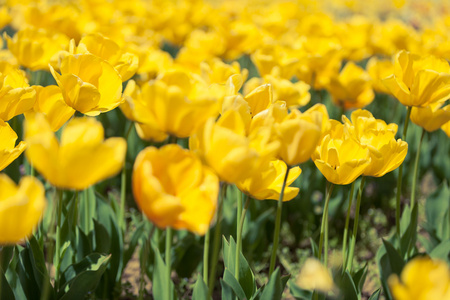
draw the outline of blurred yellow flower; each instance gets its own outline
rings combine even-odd
[[[296,279],[296,283],[300,288],[308,290],[315,290],[326,293],[336,289],[331,275],[326,267],[318,260],[314,258],[308,258],[305,262],[300,271]]]
[[[400,278],[394,274],[388,278],[388,282],[392,295],[395,300],[409,300],[413,299],[420,300],[434,300],[438,299],[445,300],[450,300],[450,269],[446,262],[438,260],[433,260],[428,257],[417,257],[407,263],[402,272]]]
[[[110,138],[104,141],[104,130],[102,124],[93,118],[73,118],[62,130],[60,143],[57,139],[44,115],[36,113],[37,114],[28,114],[25,124],[25,139],[28,145],[26,156],[32,164],[43,176],[47,180],[56,187],[69,189],[82,190],[119,172],[123,166],[126,152],[126,141],[122,138]]]
[[[120,75],[123,82],[131,78],[136,72],[139,66],[139,59],[137,55],[122,50],[116,42],[98,33],[95,33],[84,36],[80,41],[76,50],[76,54],[81,54],[90,53],[107,61],[117,70]]]
[[[282,160],[274,160],[269,162],[261,164],[257,170],[248,178],[236,184],[239,189],[254,199],[263,200],[268,199],[279,200],[284,178],[286,173],[287,166]],[[290,169],[284,192],[283,201],[288,201],[294,198],[299,192],[299,188],[295,187],[289,187],[298,177],[301,173],[301,169],[298,167],[292,167]]]
[[[395,57],[394,66],[394,74],[384,79],[383,82],[392,94],[405,106],[417,106],[424,107],[436,102],[442,102],[450,98],[450,68],[449,64],[446,60],[437,58],[433,56],[428,56],[422,57],[418,55],[412,54],[406,51],[399,51]]]
[[[328,88],[327,88],[331,94],[333,103],[345,109],[357,108],[361,108],[366,106],[372,102],[375,96],[375,95],[372,89],[371,80],[370,76],[363,69],[352,62],[348,62],[344,67],[338,76],[331,77]]]
[[[18,137],[14,131],[9,125],[9,124],[0,119],[0,171],[7,167],[14,160],[24,151],[26,147],[26,143],[22,141],[15,147],[15,143]]]
[[[33,177],[28,176],[22,177],[18,186],[5,174],[0,174],[0,225],[2,229],[0,235],[0,244],[2,245],[18,243],[32,234],[33,230],[38,224],[44,212],[46,205],[45,190],[40,181]]]
[[[91,54],[78,54],[74,55],[68,55],[62,59],[60,70],[61,74],[57,73],[52,67],[51,70],[52,74],[61,90],[65,101],[70,107],[84,114],[91,116],[95,116],[103,112],[109,111],[117,107],[122,101],[122,81],[119,74],[109,63],[98,57]]]
[[[359,109],[351,113],[351,121],[344,115],[342,117],[344,124],[344,131],[359,144],[363,147],[368,149],[370,153],[371,162],[362,175],[369,176],[380,177],[400,166],[403,162],[406,156],[408,148],[408,144],[400,139],[396,140],[395,135],[398,129],[397,125],[393,123],[387,125],[383,120],[375,119],[369,111]]]
[[[443,125],[442,125],[441,129],[446,133],[449,138],[450,138],[450,121],[448,122]]]
[[[36,93],[34,89],[30,87],[23,71],[6,62],[0,62],[0,119],[6,121],[31,109],[35,102]]]
[[[43,113],[46,117],[53,131],[55,132],[65,124],[74,114],[75,110],[66,104],[63,98],[61,90],[58,86],[54,85],[50,85],[45,87],[39,86],[32,86],[36,91],[36,100],[33,111]]]
[[[7,40],[8,48],[18,60],[19,64],[31,70],[49,70],[49,64],[52,63],[52,65],[57,63],[58,56],[59,52],[66,49],[69,44],[69,39],[65,35],[53,32],[50,32],[44,29],[40,28],[29,27],[19,31],[11,38],[5,34],[4,35],[5,39]]]
[[[450,104],[443,107],[444,102],[431,104],[426,107],[413,107],[411,113],[410,117],[412,122],[420,126],[426,130],[426,131],[431,132],[439,129],[446,123],[450,121]]]
[[[375,56],[370,58],[366,65],[366,69],[372,80],[372,84],[374,91],[382,93],[389,94],[389,90],[383,82],[383,79],[389,76],[394,73],[394,66],[391,60],[385,59],[379,59]]]
[[[149,147],[140,152],[135,161],[133,173],[133,192],[135,200],[145,215],[160,228],[170,227],[177,229],[186,229],[202,236],[208,231],[216,209],[219,186],[219,181],[216,175],[208,168],[202,165],[201,161],[191,152],[173,144],[161,148]]]
[[[329,133],[325,135],[313,154],[312,159],[319,170],[326,178],[330,182],[335,184],[344,185],[352,183],[356,178],[363,174],[363,173],[370,163],[370,154],[368,149],[363,147],[358,143],[352,139],[344,135],[343,129],[344,125],[334,120],[330,120],[331,125]]]

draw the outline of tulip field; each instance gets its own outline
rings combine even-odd
[[[123,299],[265,300],[280,299],[335,300],[450,300],[450,3],[443,0],[126,0],[34,0],[2,0],[0,12],[0,299],[35,300]]]

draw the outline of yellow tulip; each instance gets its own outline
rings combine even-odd
[[[352,62],[348,62],[337,77],[331,77],[328,89],[332,97],[333,103],[344,108],[344,109],[359,108],[365,107],[373,101],[375,95],[372,89],[370,76],[363,69]]]
[[[384,79],[383,82],[392,94],[405,106],[414,106],[425,107],[433,103],[442,102],[450,98],[450,67],[447,61],[431,56],[422,57],[418,55],[412,54],[406,51],[401,51],[395,56],[394,67],[394,74]]]
[[[55,64],[57,61],[58,53],[66,48],[69,44],[69,39],[64,35],[47,31],[41,28],[36,28],[30,27],[21,30],[16,33],[13,38],[11,38],[5,34],[4,36],[7,41],[8,48],[18,60],[19,64],[32,70],[49,70],[49,63]]]
[[[36,93],[34,89],[30,87],[23,71],[6,62],[0,62],[0,119],[6,121],[31,109],[35,102]]]
[[[318,260],[314,258],[308,258],[301,269],[299,274],[296,280],[296,284],[303,289],[310,290],[317,290],[323,292],[330,292],[336,289],[332,278],[330,274],[328,269]]]
[[[448,137],[450,138],[450,121],[448,122],[443,125],[442,125],[441,129],[445,132]]]
[[[53,68],[50,68],[53,76],[61,89],[65,103],[77,111],[90,116],[95,116],[103,112],[109,111],[117,107],[123,102],[122,95],[122,81],[119,74],[109,63],[98,57],[91,54],[78,54],[74,55],[70,54],[62,59],[60,70],[61,74],[57,73]]]
[[[406,156],[408,148],[408,144],[400,139],[396,140],[395,135],[399,126],[393,123],[387,125],[383,120],[375,119],[369,111],[360,109],[351,113],[351,122],[346,116],[342,116],[346,133],[363,147],[367,147],[370,153],[371,162],[362,175],[369,176],[380,177],[400,166],[403,162]]]
[[[22,141],[15,147],[15,143],[18,137],[14,131],[9,125],[9,124],[0,119],[0,171],[7,167],[14,160],[24,151],[26,147],[26,143]]]
[[[345,136],[343,129],[344,125],[334,120],[330,120],[331,126],[329,134],[326,134],[313,154],[312,159],[316,166],[329,182],[336,184],[343,185],[350,184],[363,173],[370,163],[370,157],[369,150],[363,147],[352,139]]]
[[[32,86],[36,91],[36,102],[34,106],[34,111],[37,112],[43,113],[46,117],[53,131],[55,132],[65,124],[74,114],[75,110],[66,104],[63,98],[61,90],[58,86],[50,85],[45,87],[39,86]]]
[[[56,187],[69,189],[82,190],[119,172],[123,166],[126,152],[126,141],[122,138],[111,138],[104,140],[104,130],[102,124],[93,118],[73,118],[62,130],[60,143],[43,114],[28,114],[25,124],[25,138],[28,144],[26,155],[28,159],[32,164],[42,175],[47,180]]]
[[[183,149],[177,145],[166,145],[159,149],[151,147],[146,148],[140,152],[135,161],[132,180],[134,197],[140,208],[148,218],[160,228],[171,227],[177,229],[186,229],[202,236],[208,231],[216,209],[219,186],[219,181],[216,175],[208,168],[202,165],[201,161],[191,152]]]
[[[388,282],[392,295],[395,300],[409,300],[413,299],[420,300],[433,300],[437,299],[448,300],[450,299],[450,269],[446,262],[438,260],[433,260],[428,257],[417,257],[406,264],[399,278],[395,273],[388,278]]]
[[[287,166],[282,160],[274,160],[267,163],[261,164],[257,170],[248,178],[236,184],[239,189],[253,198],[260,200],[270,199],[277,200],[279,199]],[[299,188],[295,187],[289,187],[298,177],[301,173],[301,169],[297,167],[290,168],[290,169],[285,188],[284,193],[283,201],[288,201],[296,197],[299,192]]]
[[[130,119],[137,121],[142,130],[141,135],[148,139],[163,140],[164,135],[168,134],[183,138],[190,136],[194,132],[209,118],[218,114],[217,104],[213,97],[209,97],[204,93],[201,98],[196,98],[197,94],[195,88],[195,84],[191,79],[188,74],[182,71],[171,71],[163,74],[156,79],[144,84],[141,88],[140,91],[136,89],[135,83],[131,81],[125,92],[126,96],[126,102],[122,107],[122,109]]]
[[[322,119],[323,115],[319,111],[314,111],[302,113],[295,109],[280,122],[276,124],[275,128],[278,138],[281,143],[279,157],[290,166],[293,166],[305,162],[310,158],[316,147],[319,141],[321,134]]]
[[[435,131],[442,127],[446,123],[450,121],[450,105],[445,105],[447,106],[442,107],[444,103],[444,102],[431,104],[426,107],[413,107],[411,113],[410,117],[412,122],[420,126],[429,132]]]
[[[0,174],[0,225],[2,229],[0,235],[0,244],[16,244],[32,234],[33,230],[38,224],[44,212],[46,205],[45,190],[40,181],[33,177],[28,176],[22,177],[18,187],[6,174]]]
[[[116,42],[98,33],[94,33],[85,36],[81,39],[76,50],[77,54],[91,53],[109,62],[119,73],[123,82],[131,78],[137,71],[139,64],[139,59],[136,55],[122,50]]]
[[[210,167],[212,167],[221,180],[231,183],[236,183],[244,180],[252,175],[256,168],[260,158],[256,149],[250,147],[250,140],[246,135],[246,125],[241,115],[235,110],[227,110],[216,123],[214,119],[209,119],[197,133],[190,138],[190,149],[198,153]]]
[[[394,71],[394,67],[392,61],[387,59],[379,59],[376,57],[371,57],[367,63],[366,69],[372,80],[372,84],[374,91],[382,93],[389,94],[389,91],[383,82],[383,79],[391,75]]]

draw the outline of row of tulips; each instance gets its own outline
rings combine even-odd
[[[283,218],[283,203],[299,197],[298,179],[310,159],[327,181],[318,236],[310,240],[314,258],[303,265],[297,280],[289,283],[290,294],[297,299],[324,299],[328,297],[360,299],[368,267],[354,270],[360,215],[366,177],[381,177],[398,168],[395,210],[395,229],[376,254],[384,296],[389,299],[450,299],[450,275],[447,264],[450,251],[450,220],[445,188],[436,214],[442,222],[431,228],[432,242],[421,241],[429,255],[417,258],[421,251],[416,244],[418,237],[419,207],[416,195],[421,146],[425,131],[443,130],[450,137],[450,66],[446,60],[433,55],[442,50],[401,34],[410,27],[400,22],[393,33],[383,33],[388,42],[370,39],[369,35],[393,24],[370,23],[367,19],[338,23],[318,12],[311,14],[301,10],[301,3],[277,2],[270,5],[284,22],[289,20],[293,26],[281,25],[271,12],[269,20],[260,20],[266,8],[234,11],[226,2],[214,6],[200,1],[181,1],[177,7],[170,1],[142,2],[133,0],[128,7],[100,2],[92,5],[73,3],[69,6],[47,3],[42,7],[32,3],[26,5],[10,3],[2,9],[0,17],[14,34],[4,33],[6,47],[0,55],[0,115],[2,156],[0,166],[2,171],[25,151],[27,169],[18,186],[4,173],[0,179],[2,246],[0,293],[4,298],[75,299],[94,293],[98,297],[113,297],[114,288],[120,288],[122,274],[136,247],[141,249],[141,285],[147,275],[152,281],[154,299],[173,299],[175,288],[172,279],[174,247],[189,232],[203,237],[203,262],[196,270],[198,274],[192,298],[208,300],[220,284],[222,299],[281,299],[289,278],[281,276],[279,249]],[[253,200],[277,199],[269,267],[265,284],[259,287],[243,246],[244,226],[252,226],[247,215]],[[342,259],[332,275],[329,271],[330,206],[335,185],[351,185],[342,240]],[[381,93],[389,93],[406,107],[402,139],[396,139],[398,125],[377,118],[365,108]],[[409,120],[423,128],[414,163],[410,202],[401,212],[403,164],[408,152],[407,133]],[[134,217],[126,219],[127,173],[127,151],[134,147],[129,138],[135,133],[144,143],[131,159],[134,165],[131,180],[133,199],[152,225],[144,221],[130,234]],[[237,188],[234,234],[222,240],[223,276],[217,281],[224,208]],[[105,115],[117,112],[118,106],[129,122],[124,137],[105,137]],[[121,172],[119,202],[95,193],[94,186]],[[162,39],[172,43],[171,50],[179,50],[173,57],[158,47]],[[352,201],[359,176],[352,232],[349,238]],[[101,10],[117,12],[118,23],[113,27]],[[371,57],[366,65],[355,62],[375,54],[394,55],[392,60]],[[220,58],[233,59],[245,54],[241,62],[226,63]],[[168,12],[157,17],[151,9],[160,10],[165,4]],[[323,104],[325,89],[335,107]],[[23,140],[16,147],[17,133],[21,129],[23,119]],[[336,107],[340,109],[339,120],[329,118]],[[422,42],[439,33],[422,33]],[[379,299],[381,291],[371,291],[370,299]],[[424,273],[430,280],[418,285]],[[347,40],[348,32],[361,34]],[[182,14],[182,21],[167,22]],[[252,77],[254,67],[262,77]],[[32,295],[33,286],[39,290],[39,296]],[[162,234],[165,238],[165,247],[159,245]],[[292,47],[285,43],[291,38],[295,41]],[[44,18],[40,24],[36,20],[36,15]],[[143,297],[144,289],[142,285],[138,293]],[[56,14],[68,17],[54,19]],[[145,19],[154,16],[153,23]]]

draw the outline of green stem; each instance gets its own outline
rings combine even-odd
[[[172,230],[169,226],[166,229],[166,242],[165,253],[166,273],[166,295],[165,299],[169,300],[172,298],[171,295],[170,282],[171,284],[171,255],[172,235]]]
[[[236,230],[237,230],[236,234],[236,238],[237,240],[239,224],[241,218],[243,206],[243,199],[242,194],[243,194],[238,188],[237,190],[237,209],[236,226]]]
[[[362,194],[363,188],[364,190],[365,177],[363,176],[361,180],[357,198],[357,201],[355,211],[355,217],[353,229],[351,242],[349,255],[347,264],[349,273],[351,273],[355,246],[358,227],[359,219],[359,215],[361,202]]]
[[[352,182],[350,194],[349,201],[346,218],[345,225],[343,241],[342,253],[343,257],[343,271],[347,270],[346,269],[346,260],[347,256],[346,253],[347,249],[347,244],[348,232],[350,216],[352,203],[354,192],[355,181]]]
[[[403,163],[402,163],[399,168],[397,183],[396,205],[396,230],[397,236],[400,240],[400,217],[401,211],[400,213],[401,208],[400,206],[402,182],[403,168]],[[403,129],[402,140],[405,141],[411,112],[413,106],[409,106],[407,109],[407,113]]]
[[[151,246],[151,240],[156,227],[154,225],[151,230],[148,238],[145,242],[143,246],[143,255],[141,263],[142,263],[140,271],[139,289],[139,293],[138,298],[140,300],[144,299],[145,285],[145,277],[147,265],[147,261],[149,254],[149,250]]]
[[[127,184],[126,177],[126,173],[127,175],[126,168],[126,155],[125,157],[123,167],[121,175],[121,184],[120,205],[120,210],[118,224],[120,229],[121,228],[125,233],[125,210],[126,190],[126,182]],[[125,135],[125,139],[128,143],[128,138],[134,123],[130,123],[130,124],[127,131]]]
[[[218,206],[217,214],[216,223],[213,242],[212,262],[211,271],[209,275],[209,294],[208,298],[211,298],[215,283],[215,278],[217,269],[217,265],[220,248],[221,227],[221,223],[224,199],[226,195],[227,184],[223,183],[221,188]]]
[[[282,205],[283,203],[284,193],[290,168],[291,167],[287,166],[285,175],[282,187],[277,205],[277,212],[276,217],[274,234],[272,250],[271,258],[270,263],[269,273],[268,277],[270,278],[274,270],[276,261],[277,251],[279,240],[279,239],[281,224]]]
[[[210,228],[209,228],[206,233],[204,238],[204,242],[203,261],[203,278],[206,285],[208,285],[208,275],[209,259],[209,255],[210,235]]]
[[[245,216],[249,206],[251,198],[246,195],[246,199],[245,206],[241,214],[237,231],[237,240],[235,258],[235,277],[239,282],[239,261],[240,263],[239,255],[241,251],[242,243],[242,233],[243,227],[245,220]]]
[[[334,184],[330,183],[326,193],[326,197],[324,207],[322,219],[320,234],[319,242],[318,257],[320,261],[322,257],[322,252],[324,243],[324,241],[326,245],[325,247],[327,250],[328,246],[328,240],[324,240],[324,236],[326,224],[328,221],[327,216],[328,218],[328,215],[329,203],[334,186]],[[327,260],[328,252],[324,253],[324,261],[328,261]]]
[[[61,189],[57,189],[57,203],[56,201],[57,209],[57,218],[56,231],[55,262],[55,283],[56,289],[59,289],[60,263],[61,265],[61,229],[62,225],[61,222],[62,218],[63,194],[63,190]]]
[[[85,220],[85,230],[86,230],[85,234],[88,235],[90,231],[90,221],[91,217],[90,210],[90,205],[88,197],[88,189],[84,189],[86,190],[83,190],[83,194],[85,203],[84,211],[85,215],[84,222]]]
[[[418,145],[415,160],[414,171],[413,175],[413,179],[411,195],[411,199],[410,206],[411,204],[411,209],[414,207],[415,203],[416,186],[417,182],[418,172],[420,155],[421,149],[421,145],[426,131],[423,128],[422,130],[421,137]]]

